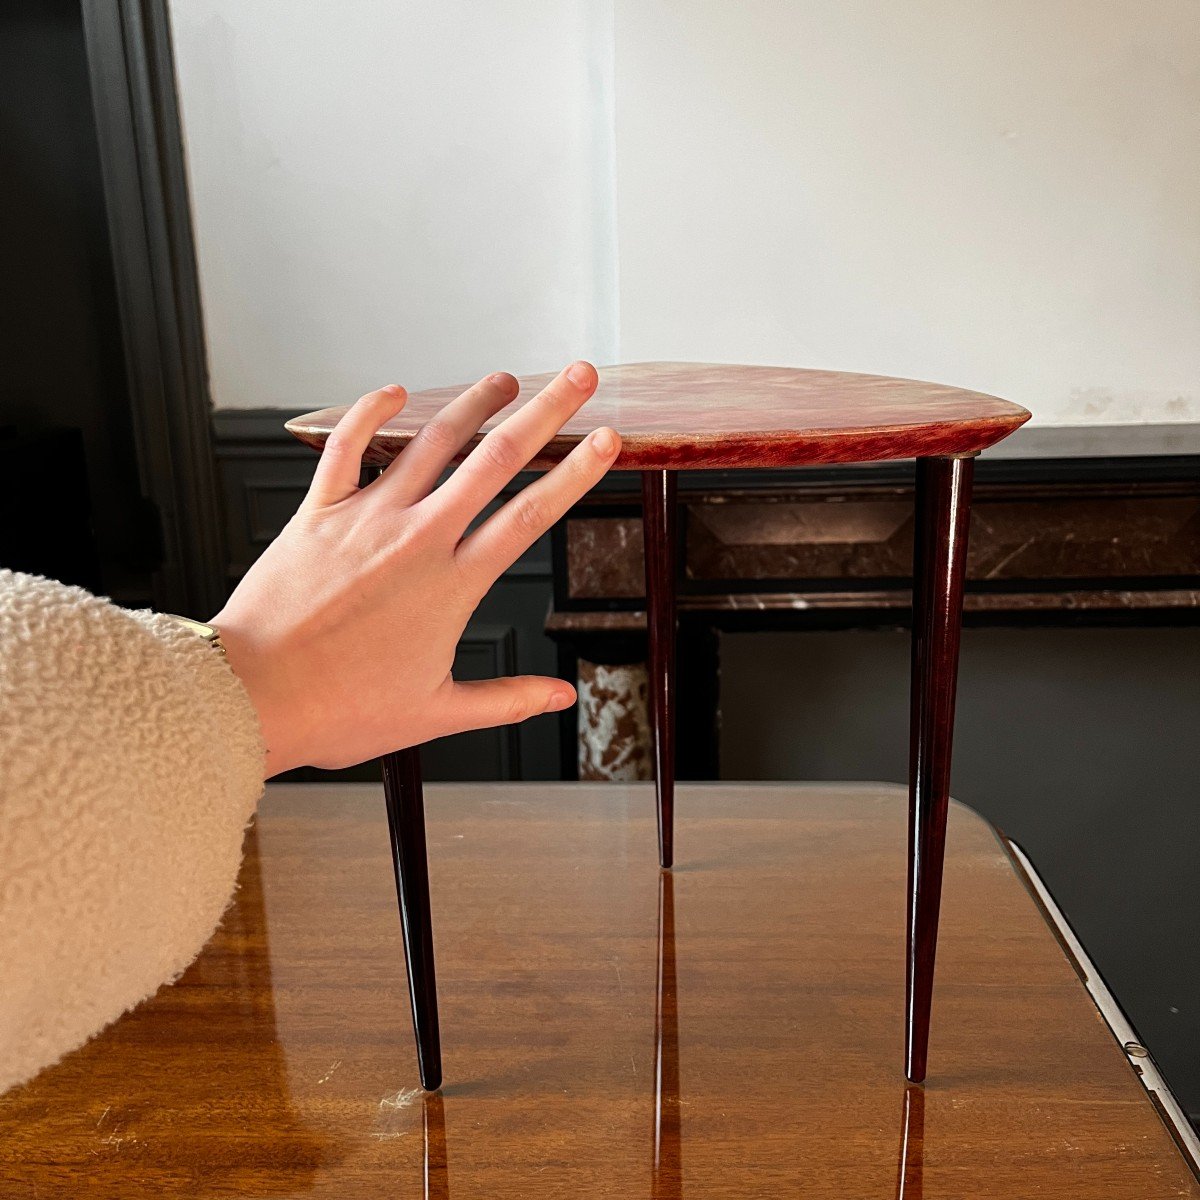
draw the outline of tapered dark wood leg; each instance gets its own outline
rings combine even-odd
[[[676,515],[677,477],[675,471],[645,471],[642,475],[645,579],[647,596],[648,662],[649,694],[658,820],[659,863],[667,869],[673,864],[673,809],[675,774],[675,666],[677,618],[676,611]]]
[[[681,1172],[681,1127],[679,1058],[673,876],[664,870],[659,881],[658,959],[655,1024],[655,1095],[651,1189],[652,1200],[678,1200],[682,1195]]]
[[[925,1078],[944,857],[965,561],[967,549],[973,462],[972,458],[925,458],[917,460],[914,565],[909,801],[910,805],[908,888],[905,1073],[910,1081],[921,1082]]]
[[[442,1072],[422,784],[419,749],[415,747],[387,755],[381,761],[393,860],[402,927],[415,1038],[421,1084],[429,1092],[441,1086]]]

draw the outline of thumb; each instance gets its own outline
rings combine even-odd
[[[517,676],[478,681],[452,682],[446,710],[453,732],[517,723],[543,713],[560,711],[575,703],[575,689],[560,679],[536,676]]]

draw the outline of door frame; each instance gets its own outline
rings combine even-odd
[[[163,556],[154,580],[154,606],[205,619],[222,606],[226,592],[224,530],[213,446],[207,364],[183,144],[177,97],[167,0],[82,0],[81,6],[91,85],[141,488],[160,513]]]

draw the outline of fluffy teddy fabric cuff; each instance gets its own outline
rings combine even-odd
[[[9,571],[0,571],[0,1091],[23,1081],[83,1042],[185,970],[211,935],[233,895],[245,827],[263,790],[264,749],[254,708],[228,664],[210,646],[162,615],[129,612],[77,588]]]

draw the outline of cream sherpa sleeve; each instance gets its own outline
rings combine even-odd
[[[51,1064],[181,973],[208,940],[232,897],[245,827],[263,790],[264,749],[249,697],[220,654],[164,616],[125,611],[76,587],[0,570],[0,1092]]]

